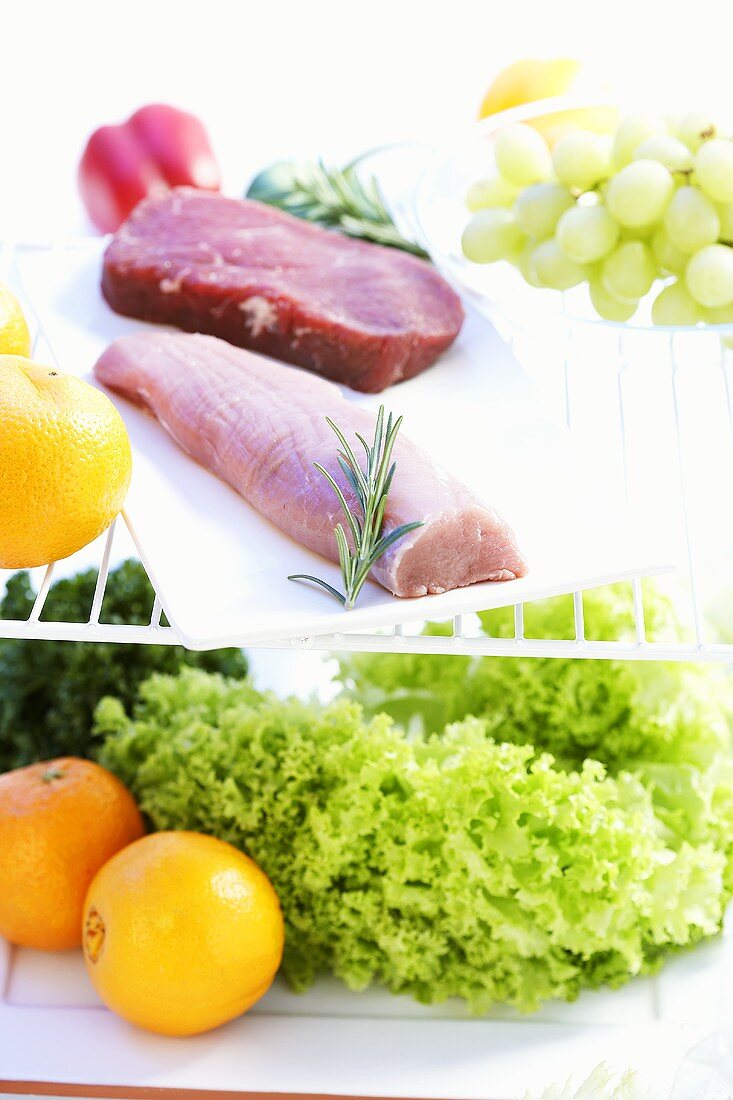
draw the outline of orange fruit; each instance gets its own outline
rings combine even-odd
[[[19,301],[8,287],[0,282],[0,354],[9,354],[27,357],[31,355],[31,342],[29,330]]]
[[[46,950],[59,950],[78,946],[81,941],[81,923],[84,898],[93,876],[112,855],[144,834],[144,823],[131,795],[114,775],[91,761],[68,757],[20,768],[0,776],[0,934],[14,944]]]
[[[192,1035],[210,1030],[242,1014],[267,992],[281,963],[284,939],[283,919],[277,895],[269,879],[253,860],[225,842],[209,836],[184,831],[153,833],[118,853],[97,874],[88,891],[84,907],[83,948],[87,969],[94,987],[106,1005],[127,1020],[150,1031],[172,1036]]]
[[[0,568],[22,568],[46,564],[72,554],[102,533],[121,510],[132,473],[130,446],[124,424],[111,402],[101,391],[80,380],[15,355],[0,355]]]

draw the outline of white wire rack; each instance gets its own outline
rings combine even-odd
[[[733,661],[733,510],[727,484],[733,472],[733,363],[716,336],[703,333],[634,332],[617,326],[564,324],[562,339],[551,348],[532,325],[518,326],[515,317],[502,333],[511,344],[516,357],[534,379],[550,413],[570,429],[588,463],[598,462],[606,493],[623,497],[630,512],[661,530],[682,567],[668,582],[682,615],[682,634],[666,640],[648,637],[641,580],[628,582],[635,624],[631,636],[598,642],[587,637],[582,590],[572,593],[574,629],[570,638],[532,638],[525,629],[525,606],[514,606],[514,637],[491,637],[479,630],[475,615],[454,616],[445,635],[423,635],[415,623],[380,632],[288,638],[267,643],[267,648],[328,651],[349,650],[476,655],[664,660]],[[93,548],[99,572],[89,618],[85,623],[57,622],[44,617],[44,607],[53,579],[90,565],[89,552],[48,567],[37,578],[37,594],[29,617],[25,621],[0,618],[0,637],[78,641],[181,644],[174,628],[163,623],[163,605],[157,594],[148,625],[123,625],[103,622],[103,603],[110,567],[126,555],[121,543],[135,547],[133,533],[124,513]],[[35,332],[34,355],[53,362],[53,351],[31,301],[22,302]],[[16,284],[13,244],[0,247],[0,278]],[[0,593],[9,574],[0,571]]]
[[[122,523],[131,530],[124,512],[110,527],[103,537],[101,559],[99,563],[96,584],[88,619],[82,623],[47,620],[41,618],[57,567],[55,562],[43,568],[42,576],[29,617],[24,620],[0,618],[0,638],[27,638],[53,640],[165,644],[180,645],[176,632],[169,626],[163,624],[163,609],[160,599],[155,595],[149,622],[143,626],[100,622],[118,524]],[[65,574],[73,570],[74,557],[65,562]]]

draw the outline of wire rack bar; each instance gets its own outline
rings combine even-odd
[[[682,662],[700,661],[707,662],[733,661],[733,647],[725,644],[710,644],[700,647],[684,643],[678,643],[611,641],[607,642],[567,639],[492,638],[484,636],[467,638],[426,635],[401,636],[399,645],[395,645],[393,635],[345,634],[336,639],[334,635],[307,637],[259,643],[261,649],[287,649],[324,651],[401,652],[423,654],[451,654],[480,657],[536,657],[543,658],[665,661]]]
[[[42,611],[52,582],[54,570],[54,563],[47,565],[42,583],[39,589],[29,616],[28,623],[33,625],[38,623],[40,615]]]
[[[644,611],[642,587],[640,579],[635,578],[632,583],[634,616],[637,645],[642,646],[646,641],[646,635]]]
[[[104,549],[97,579],[89,620],[90,624],[95,625],[99,623],[100,615],[106,589],[110,561],[117,521],[115,518],[109,529],[105,541]]]
[[[698,647],[685,644],[577,641],[573,640],[498,639],[484,636],[472,638],[419,635],[332,635],[276,640],[258,644],[260,648],[327,652],[342,651],[359,651],[377,653],[451,654],[479,657],[529,657],[571,659],[602,659],[687,662],[693,661],[718,662],[733,660],[732,646],[726,645],[709,645]],[[33,639],[64,641],[177,645],[182,644],[173,628],[129,625],[50,622],[31,624],[27,621],[0,620],[0,638]]]
[[[98,642],[144,644],[181,645],[180,641],[173,628],[163,627],[154,629],[149,626],[138,626],[119,624],[101,624],[57,622],[42,622],[30,624],[28,620],[0,620],[0,638],[9,639],[28,639],[57,641]]]
[[[704,620],[702,613],[700,596],[698,587],[692,526],[689,514],[687,476],[682,447],[682,434],[678,385],[678,371],[675,363],[672,368],[671,383],[677,446],[677,458],[679,466],[681,501],[684,520],[688,575],[693,602],[693,610],[695,633],[698,647],[704,646],[705,638]],[[674,355],[674,337],[670,336],[671,355]]]
[[[573,610],[574,616],[575,638],[576,642],[582,642],[585,638],[584,612],[582,594],[580,591],[573,594]]]
[[[158,630],[163,629],[161,626],[161,621],[163,610],[160,599],[156,593],[150,620],[149,627]]]

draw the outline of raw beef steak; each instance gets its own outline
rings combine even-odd
[[[295,364],[362,391],[374,393],[424,370],[454,341],[464,317],[458,296],[428,263],[397,250],[359,241],[308,223],[256,201],[232,199],[183,187],[143,200],[111,240],[104,257],[102,288],[108,303],[119,313],[224,338],[229,342]]]

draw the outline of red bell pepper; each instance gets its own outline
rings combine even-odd
[[[150,193],[174,186],[185,185],[211,190],[220,190],[220,171],[203,124],[193,115],[168,105],[155,104],[141,107],[123,124],[103,126],[90,136],[80,162],[78,176],[80,194],[91,220],[103,232],[115,231],[139,201]]]

